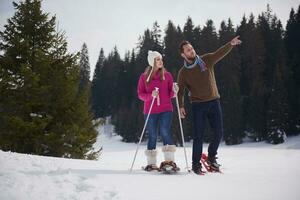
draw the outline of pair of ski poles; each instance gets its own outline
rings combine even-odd
[[[154,96],[151,103],[148,115],[147,115],[145,123],[140,137],[139,142],[137,145],[137,146],[134,157],[130,170],[131,172],[132,170],[134,165],[138,150],[140,145],[146,128],[151,111],[155,100],[156,96]],[[176,93],[176,102],[178,114],[180,128],[181,134],[183,145],[185,157],[186,167],[187,171],[190,172],[188,165],[186,151],[185,143],[184,138],[182,124],[180,115],[180,111],[178,97]],[[159,88],[156,87],[155,89],[158,93]],[[174,83],[174,85],[177,85],[177,83]]]

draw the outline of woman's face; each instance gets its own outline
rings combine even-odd
[[[155,66],[160,69],[161,68],[163,67],[163,62],[162,57],[156,57],[155,60]]]

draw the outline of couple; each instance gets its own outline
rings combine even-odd
[[[138,86],[138,96],[144,103],[144,110],[143,112],[145,117],[149,114],[147,129],[149,138],[147,148],[145,152],[147,159],[147,165],[144,169],[148,171],[155,170],[159,170],[156,163],[157,159],[156,141],[159,130],[163,140],[163,145],[162,149],[165,161],[161,165],[166,163],[171,165],[177,170],[179,170],[175,163],[174,154],[176,147],[173,143],[171,133],[171,128],[173,108],[171,99],[177,95],[179,100],[180,114],[181,118],[185,118],[186,114],[184,107],[184,92],[187,88],[189,92],[189,98],[192,104],[193,124],[194,130],[193,137],[192,170],[199,175],[203,173],[200,161],[202,153],[202,148],[206,119],[208,119],[210,125],[213,130],[213,138],[208,147],[208,152],[207,163],[214,169],[218,170],[220,165],[216,162],[216,158],[218,147],[223,135],[223,128],[222,113],[220,103],[220,97],[217,87],[214,72],[214,65],[230,52],[233,47],[240,44],[239,35],[214,52],[199,56],[196,53],[192,45],[187,41],[182,41],[179,47],[180,54],[183,59],[183,65],[178,74],[178,86],[173,84],[173,79],[171,74],[164,68],[162,56],[159,52],[153,51],[148,51],[148,61],[149,65],[139,79]],[[150,111],[150,107],[154,97],[154,105]]]

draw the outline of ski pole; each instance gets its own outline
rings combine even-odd
[[[179,105],[178,96],[176,93],[176,102],[178,114],[179,120],[180,129],[181,133],[182,140],[184,151],[186,164],[186,168],[189,173],[190,171],[190,170],[188,166],[187,156],[186,152],[185,143],[183,131],[181,118],[180,115],[180,110]],[[177,87],[177,83],[174,83],[174,87],[176,85]]]
[[[151,104],[148,115],[147,116],[142,132],[140,138],[139,142],[136,149],[134,157],[130,170],[132,172],[133,167],[137,154],[138,150],[144,134],[146,127],[151,111],[156,97],[154,96],[152,101]],[[157,91],[160,89],[156,87],[155,86],[155,90]]]

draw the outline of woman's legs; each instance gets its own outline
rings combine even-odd
[[[166,145],[173,145],[173,139],[172,141],[171,131],[172,115],[174,113],[170,112],[162,112],[164,113],[160,113],[159,118],[159,122],[160,128],[159,126],[161,137],[162,135],[163,144]]]
[[[149,117],[148,122],[146,127],[148,132],[148,141],[147,150],[145,150],[145,154],[147,158],[147,165],[149,166],[146,167],[148,171],[149,170],[152,169],[157,168],[156,166],[157,160],[156,141],[157,139],[158,121],[158,114],[150,114]],[[148,115],[145,115],[145,120],[147,116]],[[149,169],[148,168],[147,167],[149,167]]]
[[[147,128],[148,134],[148,143],[147,148],[148,150],[152,150],[156,149],[157,134],[158,130],[158,126],[159,114],[150,114],[146,128]],[[146,119],[146,116],[145,117]]]
[[[174,162],[174,152],[176,151],[176,147],[177,146],[173,145],[173,142],[171,134],[171,129],[172,117],[173,113],[171,112],[165,112],[160,114],[159,122],[160,124],[160,133],[162,137],[164,146],[163,145],[162,150],[164,154],[165,161],[170,161]]]

